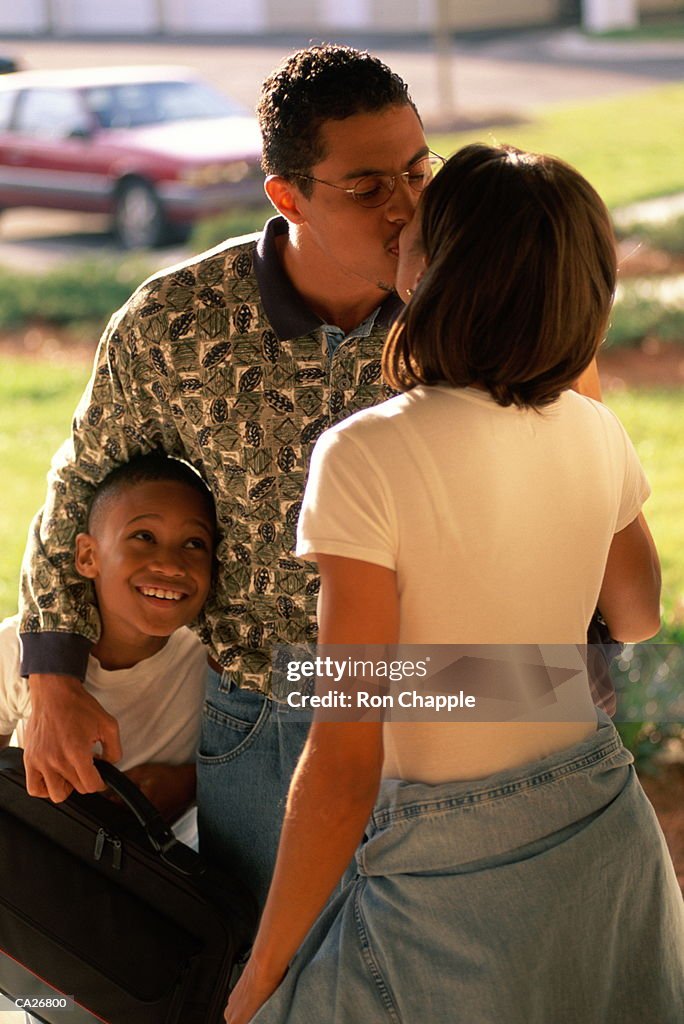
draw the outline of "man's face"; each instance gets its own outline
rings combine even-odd
[[[403,178],[397,178],[393,193],[383,205],[373,208],[365,208],[349,194],[321,183],[314,183],[310,199],[302,198],[300,203],[307,239],[321,251],[323,268],[327,261],[350,278],[350,286],[358,289],[360,279],[388,291],[394,287],[397,265],[399,232],[411,220],[419,196]],[[410,106],[391,105],[378,112],[355,114],[343,120],[332,120],[322,123],[321,134],[326,156],[309,170],[311,176],[344,188],[353,188],[362,177],[375,174],[398,175],[408,170],[429,151],[418,117]]]
[[[94,581],[105,633],[133,646],[151,637],[166,637],[196,617],[207,597],[211,580],[214,539],[214,527],[202,496],[191,487],[180,482],[161,481],[135,484],[112,496],[97,515],[90,534],[78,535],[77,566],[81,573]]]

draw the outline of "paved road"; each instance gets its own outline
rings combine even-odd
[[[678,81],[684,79],[684,41],[636,43],[586,40],[576,29],[511,36],[496,40],[456,43],[453,48],[453,70],[457,99],[464,110],[478,113],[505,110],[515,113],[528,113],[544,105],[636,90],[665,81]],[[128,43],[34,40],[0,42],[0,52],[16,52],[27,66],[48,68],[110,64],[151,63],[178,63],[192,66],[247,105],[253,108],[261,81],[286,52],[309,41],[303,36],[252,42],[199,45],[193,42],[140,41]],[[423,114],[430,117],[437,109],[437,80],[432,49],[427,40],[400,43],[396,40],[363,38],[360,42],[375,51],[406,79]]]
[[[527,116],[542,106],[638,91],[668,81],[684,81],[684,40],[641,43],[587,40],[576,29],[532,33],[485,41],[466,41],[453,44],[452,77],[458,111],[483,123],[507,116]],[[0,53],[16,54],[26,67],[47,68],[144,63],[189,65],[248,106],[253,108],[260,82],[284,54],[309,40],[293,37],[200,44],[195,41],[108,41],[0,40]],[[101,219],[47,212],[12,211],[4,215],[0,227],[0,262],[28,269],[51,265],[67,256],[75,258],[117,251]],[[429,41],[377,38],[341,39],[373,49],[410,83],[412,93],[428,124],[439,116],[438,90],[434,56]],[[175,259],[175,253],[160,254],[162,263]]]
[[[51,269],[67,261],[105,260],[109,258],[121,259],[125,254],[112,236],[106,216],[34,209],[20,209],[2,212],[0,223],[0,266],[23,272],[38,272]],[[144,261],[150,273],[186,258],[188,250],[178,247],[167,247],[145,254]]]

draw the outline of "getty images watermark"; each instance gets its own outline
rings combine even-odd
[[[467,722],[574,722],[590,720],[597,705],[619,721],[650,721],[668,723],[684,721],[684,648],[680,645],[639,644],[607,649],[599,645],[524,645],[331,645],[315,647],[278,647],[273,660],[273,693],[280,713],[292,715],[315,712],[319,720],[363,720]]]

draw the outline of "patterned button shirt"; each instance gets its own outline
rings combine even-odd
[[[72,555],[76,533],[85,528],[88,504],[94,488],[116,464],[156,448],[189,461],[198,469],[214,494],[220,531],[217,584],[196,626],[202,639],[242,686],[269,691],[272,646],[276,643],[304,643],[316,638],[315,607],[319,581],[313,565],[293,556],[295,533],[311,448],[323,430],[352,413],[391,396],[381,379],[380,351],[389,327],[401,303],[391,295],[362,326],[341,340],[307,308],[285,274],[276,251],[276,236],[288,230],[283,218],[273,218],[260,236],[237,239],[147,280],[111,320],[99,346],[93,375],[75,414],[72,437],[54,457],[47,503],[32,526],[23,582],[23,672],[61,672],[83,676],[89,648],[99,635],[99,620],[89,583],[76,574]]]

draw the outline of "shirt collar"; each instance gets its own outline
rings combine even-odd
[[[254,269],[265,313],[279,340],[289,340],[309,334],[322,327],[322,321],[305,303],[285,272],[277,252],[276,238],[288,231],[288,222],[283,216],[276,216],[268,220],[258,240],[254,261]],[[378,326],[389,327],[403,306],[402,300],[394,293],[390,293],[379,306],[376,322]]]

